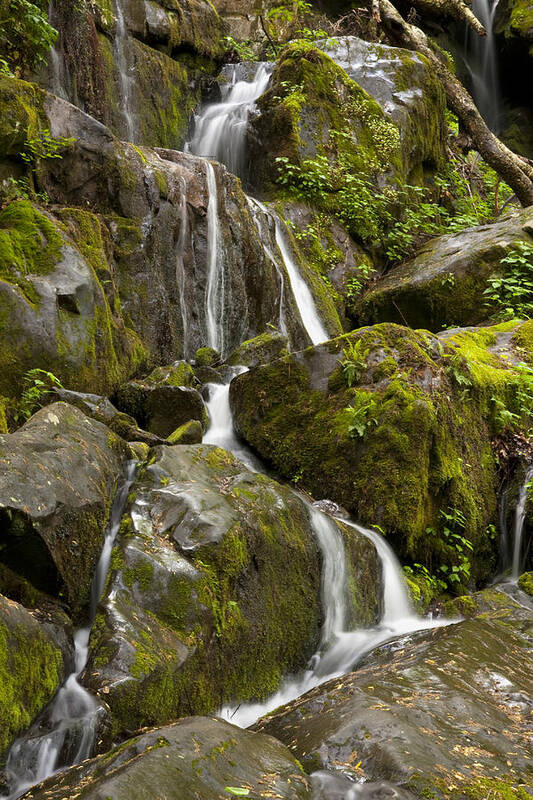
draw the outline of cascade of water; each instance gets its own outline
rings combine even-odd
[[[134,87],[131,45],[130,39],[126,25],[122,5],[122,0],[116,0],[115,52],[115,60],[118,71],[122,101],[122,113],[124,121],[126,141],[135,142],[135,124],[132,109],[132,96]]]
[[[16,741],[10,749],[6,766],[6,771],[10,793],[1,800],[15,800],[31,787],[59,770],[80,762],[91,756],[100,713],[100,707],[93,696],[81,686],[78,679],[87,662],[90,631],[96,615],[96,609],[105,586],[114,542],[118,532],[124,508],[134,478],[136,463],[131,461],[127,468],[125,479],[115,495],[102,551],[94,575],[91,590],[90,626],[79,629],[74,635],[74,669],[42,716],[25,737]]]
[[[320,649],[311,660],[309,669],[299,676],[287,678],[278,691],[263,703],[252,703],[224,707],[219,714],[240,727],[247,727],[266,714],[278,707],[287,704],[321,683],[349,672],[367,653],[388,640],[417,631],[449,624],[449,620],[433,620],[417,616],[411,606],[401,568],[392,550],[385,540],[376,532],[345,520],[340,521],[351,526],[374,543],[382,566],[383,611],[380,623],[374,627],[349,631],[343,629],[347,613],[346,600],[347,595],[346,582],[347,569],[342,537],[334,520],[316,509],[311,509],[311,522],[321,549],[323,561],[322,594],[325,616]]]
[[[221,353],[224,353],[224,292],[225,286],[224,261],[221,243],[221,238],[218,208],[218,193],[215,170],[210,162],[206,160],[206,173],[208,193],[209,194],[207,214],[208,235],[206,305],[207,342],[209,346]]]
[[[67,84],[65,71],[65,64],[57,48],[59,39],[54,46],[50,49],[48,64],[49,64],[50,86],[50,92],[64,99],[68,100]],[[54,10],[54,3],[50,1],[48,13],[48,23],[53,26]]]
[[[527,470],[522,484],[519,491],[518,500],[515,512],[513,548],[513,553],[511,575],[511,580],[517,580],[520,576],[522,570],[524,559],[522,548],[523,531],[526,515],[526,510],[529,485],[533,479],[533,466],[530,466]]]
[[[185,294],[186,280],[186,276],[184,259],[189,227],[188,226],[186,184],[184,177],[180,177],[181,190],[180,207],[180,230],[176,250],[176,283],[178,288],[183,332],[183,354],[186,359],[190,356],[188,338],[189,321],[188,320],[188,312]]]
[[[260,472],[265,471],[260,461],[246,445],[238,439],[234,429],[229,399],[230,381],[237,375],[246,371],[246,367],[235,367],[230,375],[229,380],[223,384],[212,383],[207,385],[209,396],[207,407],[210,420],[210,425],[203,438],[203,443],[216,445],[232,453],[253,472]]]
[[[237,66],[233,67],[232,81],[222,89],[222,101],[207,106],[196,119],[194,136],[186,146],[186,151],[196,155],[214,159],[224,164],[234,174],[242,178],[245,170],[246,133],[249,116],[255,106],[256,100],[266,91],[274,66],[267,63],[259,63],[252,81],[237,80]]]
[[[318,314],[313,296],[306,282],[302,277],[297,264],[289,246],[286,226],[275,211],[268,208],[261,202],[253,200],[257,207],[269,218],[273,220],[275,228],[275,239],[289,278],[292,293],[304,327],[314,346],[328,340],[329,336],[327,331]]]
[[[280,282],[280,288],[278,305],[279,309],[278,320],[278,326],[279,330],[284,336],[288,336],[288,328],[286,319],[284,299],[285,287],[285,276],[283,271],[268,244],[269,237],[266,228],[268,220],[268,211],[262,203],[247,195],[247,200],[251,211],[252,217],[260,238],[264,251],[268,258],[275,268]]]
[[[499,0],[472,0],[472,10],[486,29],[487,37],[481,37],[468,26],[466,31],[465,62],[470,75],[472,86],[472,95],[478,109],[491,130],[497,133],[501,124],[502,104],[500,88],[498,63],[494,31],[494,20]]]

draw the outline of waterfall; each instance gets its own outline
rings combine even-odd
[[[207,383],[208,396],[207,409],[210,420],[210,425],[203,438],[203,443],[216,445],[230,452],[245,464],[247,468],[254,472],[263,472],[264,468],[260,461],[246,445],[238,439],[234,429],[229,399],[230,383],[233,377],[246,371],[246,367],[234,367],[227,383],[221,384]]]
[[[182,321],[183,337],[182,348],[184,358],[189,358],[188,333],[189,328],[187,304],[185,294],[187,282],[184,259],[187,240],[188,226],[186,186],[185,180],[181,175],[180,180],[181,193],[179,214],[180,216],[180,230],[176,250],[176,282],[179,294],[180,309]]]
[[[472,0],[472,10],[483,25],[487,33],[487,37],[481,37],[467,25],[465,49],[466,53],[465,60],[472,84],[472,95],[478,109],[490,129],[497,133],[501,124],[502,106],[499,77],[499,73],[494,30],[494,20],[499,0]]]
[[[32,727],[25,737],[15,741],[9,752],[6,767],[9,792],[2,800],[15,800],[31,787],[60,770],[89,758],[92,754],[101,708],[94,697],[79,684],[79,677],[87,664],[90,630],[95,618],[98,603],[105,587],[113,547],[119,528],[125,504],[134,478],[136,462],[128,463],[125,479],[114,497],[102,550],[93,578],[91,590],[90,625],[77,630],[74,637],[75,654],[74,669],[41,717]]]
[[[291,289],[303,325],[313,345],[316,345],[328,340],[329,336],[327,331],[319,316],[313,296],[307,284],[301,274],[295,259],[291,252],[288,240],[288,234],[285,224],[276,212],[257,200],[253,200],[257,207],[269,218],[273,221],[275,228],[275,240],[288,276]]]
[[[186,147],[186,151],[196,155],[214,159],[222,163],[234,174],[243,178],[245,169],[246,134],[249,116],[255,106],[256,100],[266,91],[274,65],[259,62],[252,80],[238,80],[238,65],[233,65],[231,82],[222,89],[222,101],[207,106],[196,118],[194,135]]]
[[[116,65],[118,70],[122,104],[122,113],[127,141],[135,142],[135,126],[132,108],[132,99],[134,84],[132,73],[134,69],[130,39],[125,22],[123,9],[121,4],[123,0],[116,0],[116,13],[115,44],[114,48]]]
[[[284,298],[285,290],[285,275],[283,270],[280,265],[279,261],[274,255],[267,243],[269,236],[265,228],[269,218],[268,210],[262,203],[247,195],[247,199],[255,226],[266,255],[275,268],[279,279],[280,287],[278,306],[279,307],[278,318],[278,327],[280,332],[288,338],[289,334],[286,318]]]
[[[208,194],[207,224],[208,230],[207,257],[206,311],[207,344],[222,354],[224,351],[224,284],[225,280],[223,251],[221,245],[221,237],[218,207],[218,193],[215,170],[210,162],[206,160],[206,174]]]
[[[344,622],[347,616],[346,558],[341,533],[333,518],[314,508],[310,508],[310,520],[322,554],[322,600],[325,618],[319,651],[312,657],[308,669],[301,675],[286,678],[279,690],[263,703],[250,703],[224,707],[218,714],[240,727],[247,727],[269,712],[296,699],[311,689],[333,678],[341,676],[354,669],[358,662],[373,649],[391,639],[417,631],[450,624],[450,620],[422,618],[415,614],[411,606],[402,569],[390,546],[378,533],[346,520],[340,520],[371,540],[376,548],[382,570],[383,610],[380,622],[376,626],[348,631],[344,630]]]
[[[513,545],[513,553],[511,573],[511,579],[515,582],[520,576],[524,562],[524,557],[522,545],[524,525],[526,517],[526,511],[528,496],[529,485],[533,479],[533,465],[527,469],[523,482],[520,487],[517,504],[515,512]]]

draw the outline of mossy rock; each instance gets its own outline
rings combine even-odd
[[[140,427],[161,437],[165,438],[173,433],[176,428],[193,420],[198,420],[204,431],[208,426],[208,416],[204,401],[198,390],[188,386],[184,386],[162,381],[152,383],[148,380],[144,381],[132,381],[119,388],[115,396],[115,401],[118,408],[136,419]]]
[[[152,386],[196,386],[194,371],[190,364],[185,361],[177,361],[171,365],[156,367],[143,381]]]
[[[518,585],[521,590],[525,592],[529,595],[533,597],[533,572],[528,572],[521,575],[518,581]]]
[[[127,445],[102,424],[87,418],[80,410],[60,401],[48,406],[35,414],[24,426],[14,433],[0,436],[0,494],[2,527],[0,559],[3,564],[29,582],[35,589],[66,601],[75,615],[79,615],[87,606],[93,573],[100,553],[113,496],[125,462],[130,456]]]
[[[39,623],[35,617],[19,604],[0,595],[0,714],[2,721],[0,732],[0,757],[4,754],[7,748],[15,737],[29,727],[30,723],[52,698],[62,682],[65,670],[61,651],[52,638]]]
[[[221,355],[213,348],[205,346],[207,347],[202,347],[197,350],[194,357],[194,362],[196,367],[210,367],[219,364],[221,361]]]
[[[284,354],[286,351],[288,343],[287,338],[278,332],[266,332],[251,340],[243,342],[232,355],[228,358],[227,363],[231,365],[241,365],[249,367],[270,362]]]
[[[392,322],[439,331],[451,326],[475,325],[487,320],[498,308],[490,304],[484,294],[491,278],[504,277],[511,268],[500,262],[523,242],[533,244],[533,213],[532,208],[513,213],[503,220],[434,238],[422,247],[414,259],[395,268],[372,286],[355,305],[352,318],[359,325],[381,322]]]
[[[26,149],[28,141],[35,138],[42,126],[45,118],[42,112],[42,104],[44,93],[32,84],[15,78],[2,75],[0,79],[0,151],[3,157],[7,156],[19,159],[22,152]]]
[[[84,762],[51,778],[28,793],[28,800],[67,800],[81,792],[84,800],[111,798],[115,800],[143,800],[154,795],[154,785],[159,796],[171,800],[205,800],[235,796],[240,788],[252,797],[269,796],[285,800],[311,800],[311,787],[297,760],[291,755],[290,750],[271,737],[248,732],[219,719],[191,717],[129,739],[105,754]]]
[[[254,725],[252,729],[272,735],[287,744],[308,771],[335,769],[342,763],[343,773],[356,781],[386,780],[415,797],[436,800],[484,800],[489,792],[500,798],[528,800],[533,771],[526,705],[517,706],[516,697],[530,697],[532,660],[528,639],[533,618],[532,612],[496,591],[502,600],[490,611],[468,620],[415,635],[378,650],[357,671],[317,687],[289,705],[278,709]]]
[[[112,562],[112,572],[91,637],[86,681],[111,707],[116,732],[159,723],[187,713],[211,713],[226,702],[264,699],[277,689],[283,676],[304,666],[318,644],[322,620],[320,555],[306,504],[294,493],[264,476],[252,473],[229,453],[213,446],[184,445],[156,448],[148,465],[140,472],[133,487]],[[373,624],[380,612],[379,566],[375,550],[368,540],[350,529],[345,534],[348,557],[353,566],[351,585],[354,624]]]
[[[515,322],[478,330],[451,331],[441,338],[387,323],[363,329],[253,369],[235,378],[230,387],[230,399],[238,432],[269,463],[285,477],[296,480],[316,498],[330,498],[348,509],[365,524],[379,524],[403,561],[454,566],[458,555],[446,540],[442,512],[458,509],[467,517],[462,533],[475,548],[469,559],[473,581],[488,580],[495,567],[497,544],[489,526],[497,523],[497,467],[490,443],[501,427],[496,400],[520,415],[515,393],[525,378],[512,365],[532,357],[527,335],[531,324]],[[527,415],[520,420],[524,430],[530,425]],[[350,362],[344,371],[341,362]]]
[[[203,434],[202,424],[197,420],[192,420],[177,428],[167,439],[168,443],[172,445],[183,444],[197,444],[202,442]]]

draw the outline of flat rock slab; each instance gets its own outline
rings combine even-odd
[[[408,639],[372,658],[366,668],[314,689],[295,702],[258,722],[254,729],[274,735],[289,746],[307,770],[340,768],[355,779],[387,780],[411,790],[417,797],[442,798],[485,798],[491,789],[495,796],[527,798],[526,788],[533,786],[533,754],[531,734],[531,714],[533,691],[531,635],[533,631],[533,615],[530,610],[498,591],[492,591],[488,611],[475,618]],[[505,789],[513,794],[501,794]]]
[[[247,789],[249,798],[276,798],[280,800],[311,800],[310,783],[287,748],[269,736],[244,731],[222,720],[203,717],[192,717],[136,737],[117,747],[109,753],[86,762],[48,780],[25,795],[26,800],[66,800],[75,797],[85,800],[147,800],[151,798],[170,800],[215,800],[236,797],[228,788]]]

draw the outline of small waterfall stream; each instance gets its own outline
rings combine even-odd
[[[79,678],[87,662],[90,631],[96,615],[97,606],[104,589],[108,574],[113,546],[118,532],[124,508],[135,474],[136,462],[130,462],[127,467],[126,475],[114,498],[102,550],[92,582],[89,625],[77,630],[74,637],[75,652],[74,669],[45,711],[24,737],[16,741],[10,749],[6,766],[9,794],[1,800],[15,800],[31,787],[59,770],[78,763],[91,756],[101,711],[101,707],[93,696],[79,683]]]
[[[116,64],[119,72],[120,91],[122,98],[122,114],[124,121],[125,140],[134,143],[136,130],[132,106],[132,91],[135,87],[132,73],[134,69],[132,54],[132,47],[125,21],[122,0],[115,0],[116,16],[115,39],[114,47]]]
[[[523,482],[520,487],[515,514],[513,537],[513,551],[511,569],[511,581],[517,581],[522,572],[525,559],[525,555],[523,551],[523,533],[526,516],[526,510],[530,483],[533,479],[533,466],[530,466],[526,472]]]
[[[499,0],[472,0],[472,10],[483,25],[487,33],[487,37],[481,37],[468,26],[466,32],[465,53],[465,61],[470,77],[472,85],[472,96],[480,113],[491,130],[498,133],[501,124],[502,108],[498,62],[494,32],[494,20]]]
[[[231,81],[228,85],[222,88],[222,101],[205,107],[196,118],[194,135],[186,147],[186,151],[196,155],[211,158],[222,163],[234,174],[242,178],[245,171],[246,134],[248,121],[257,99],[266,91],[274,65],[267,63],[259,63],[252,80],[237,79],[240,65],[233,65]]]

